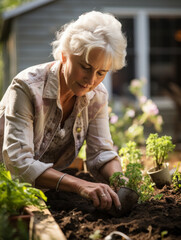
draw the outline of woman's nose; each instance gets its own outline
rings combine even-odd
[[[96,75],[95,72],[89,72],[86,79],[86,83],[90,85],[94,85]]]

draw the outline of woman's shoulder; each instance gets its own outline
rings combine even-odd
[[[15,76],[13,80],[18,80],[26,83],[27,84],[31,84],[44,81],[45,80],[48,73],[49,73],[50,69],[55,62],[47,62],[49,63],[45,63],[32,66],[25,69],[20,72]]]
[[[98,101],[105,102],[108,98],[108,92],[106,88],[103,83],[101,83],[93,90],[95,94],[94,97],[95,100]]]
[[[103,83],[100,83],[96,88],[95,87],[93,91],[92,89],[92,94],[90,91],[90,103],[89,107],[91,107],[93,105],[95,106],[96,105],[100,107],[106,104],[108,99],[108,92]]]

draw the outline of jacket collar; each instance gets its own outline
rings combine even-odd
[[[59,87],[59,71],[61,66],[61,62],[59,61],[55,61],[54,63],[53,61],[49,71],[48,72],[47,81],[45,85],[45,87],[43,93],[43,98],[57,99]]]

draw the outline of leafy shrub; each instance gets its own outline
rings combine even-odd
[[[13,215],[20,214],[23,207],[30,205],[38,206],[40,209],[45,207],[41,205],[40,199],[43,199],[44,201],[48,200],[44,194],[41,190],[31,187],[31,184],[27,183],[20,183],[18,179],[14,180],[13,181],[10,172],[5,170],[4,165],[1,164],[0,167],[0,212],[4,211],[2,212],[5,214]]]

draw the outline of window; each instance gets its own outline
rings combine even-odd
[[[149,50],[147,58],[149,64],[150,72],[148,72],[148,77],[150,81],[149,87],[150,97],[156,97],[163,96],[165,89],[169,87],[169,83],[172,82],[176,84],[181,87],[181,69],[180,65],[181,61],[181,17],[171,16],[148,16],[149,20],[148,30],[150,38],[147,44]],[[117,72],[112,74],[112,91],[113,97],[117,96],[121,97],[125,96],[130,97],[128,89],[129,84],[132,79],[136,78],[136,71],[135,67],[137,67],[135,61],[139,61],[139,58],[136,60],[135,53],[135,38],[134,34],[141,34],[135,31],[134,27],[134,23],[135,19],[132,17],[121,17],[118,19],[122,22],[123,31],[126,35],[128,44],[127,49],[127,58],[126,56],[127,65],[121,70]],[[141,32],[145,34],[147,32]]]
[[[164,95],[164,90],[168,88],[171,81],[181,87],[181,18],[167,17],[151,17],[150,20],[150,80],[151,96],[160,96]]]

